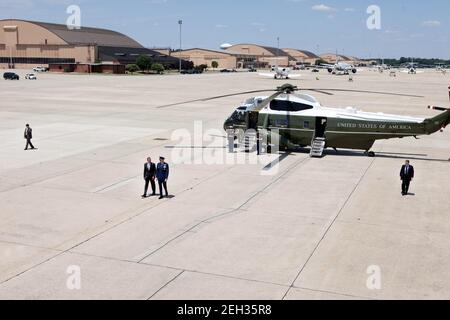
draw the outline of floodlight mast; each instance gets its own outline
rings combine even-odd
[[[178,22],[179,26],[179,72],[181,75],[182,67],[182,61],[181,57],[182,47],[182,30],[183,20],[179,20]]]

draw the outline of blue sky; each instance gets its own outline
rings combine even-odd
[[[178,47],[178,20],[183,19],[183,48],[200,47],[216,49],[223,43],[259,43],[272,46],[277,46],[277,37],[280,37],[281,47],[292,47],[322,53],[339,51],[340,53],[362,57],[396,57],[405,56],[450,58],[450,23],[448,18],[450,11],[450,1],[446,0],[415,1],[407,0],[273,0],[243,0],[239,1],[221,0],[135,0],[125,1],[89,0],[0,0],[0,18],[14,18],[61,23],[65,23],[67,17],[66,8],[72,4],[79,5],[82,11],[82,25],[109,28],[129,35],[147,47]],[[381,7],[381,30],[370,31],[365,24],[370,15],[365,11],[372,3]]]

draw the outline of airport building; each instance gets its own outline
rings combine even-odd
[[[127,64],[134,63],[139,55],[148,55],[155,62],[163,63],[166,67],[176,67],[179,63],[178,59],[144,47],[136,41],[125,35],[111,30],[83,27],[79,29],[69,30],[67,25],[19,20],[0,20],[0,68],[29,68],[33,66],[40,66],[78,64]]]
[[[296,60],[283,50],[271,47],[254,44],[239,44],[237,45],[233,45],[227,48],[226,51],[232,54],[243,54],[255,56],[258,64],[257,67],[262,67],[279,66],[286,67],[290,65],[290,61]]]
[[[286,48],[288,49],[281,49],[286,53],[292,58],[290,62],[290,65],[297,65],[301,64],[304,65],[315,65],[318,60],[320,60],[320,57],[313,53],[309,51],[296,49],[292,49]]]
[[[328,63],[334,64],[336,61],[343,62],[354,65],[359,65],[366,64],[366,62],[361,60],[361,59],[355,57],[343,55],[338,55],[330,53],[326,53],[328,54],[324,54],[320,55],[320,58]]]
[[[249,54],[239,53],[234,53],[226,51],[218,51],[206,49],[196,48],[172,52],[172,56],[184,60],[193,62],[194,66],[202,65],[206,65],[211,69],[213,62],[218,62],[218,69],[230,69],[256,67],[257,63],[257,56]]]

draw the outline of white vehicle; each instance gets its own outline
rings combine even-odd
[[[47,70],[45,67],[39,66],[32,69],[34,70],[32,71],[37,72],[46,72]]]
[[[30,74],[26,74],[25,79],[32,80],[37,80],[37,78],[35,74],[31,73]]]
[[[277,79],[283,79],[298,78],[302,76],[298,74],[293,75],[290,68],[281,67],[273,66],[271,69],[272,73],[260,73],[259,75],[263,77],[267,77]]]

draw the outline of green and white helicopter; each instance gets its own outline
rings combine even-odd
[[[313,96],[296,92],[301,91],[310,91],[330,95],[330,91],[339,92],[357,92],[409,97],[421,97],[419,96],[381,92],[340,89],[301,89],[290,84],[286,84],[274,90],[260,90],[250,91],[162,106],[167,107],[196,102],[201,102],[235,96],[268,92],[275,92],[270,96],[260,96],[249,99],[242,103],[224,123],[224,129],[228,136],[230,151],[233,151],[236,138],[240,143],[250,136],[247,132],[254,132],[258,152],[264,150],[271,153],[272,141],[278,141],[280,149],[289,149],[299,147],[311,147],[311,157],[321,157],[325,148],[362,150],[367,155],[372,157],[376,154],[370,151],[376,140],[411,137],[417,137],[423,135],[429,135],[443,130],[450,122],[450,108],[428,107],[443,112],[433,118],[424,118],[378,113],[363,112],[352,107],[344,108],[331,108],[322,106]]]

